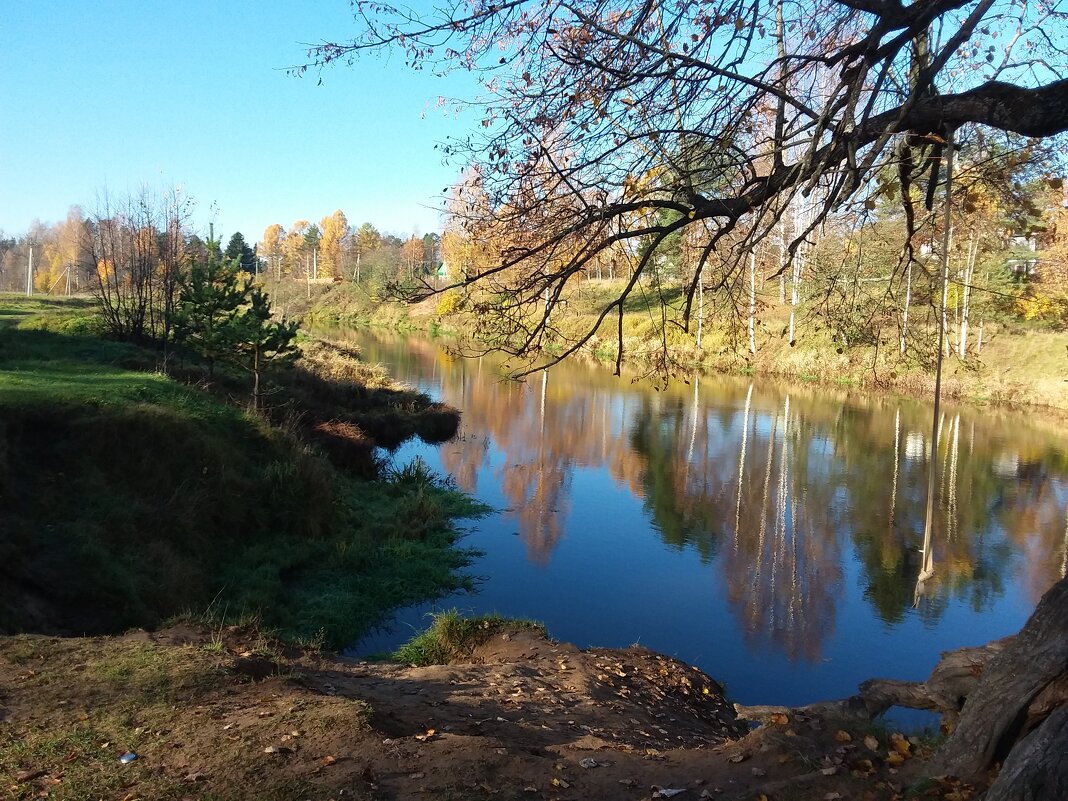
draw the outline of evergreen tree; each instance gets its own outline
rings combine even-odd
[[[296,356],[297,348],[293,343],[299,323],[283,319],[273,322],[268,294],[257,287],[249,287],[247,305],[235,320],[235,335],[232,353],[235,362],[253,375],[252,399],[254,408],[258,410],[262,407],[261,377],[265,369],[275,362],[288,363]]]
[[[319,245],[322,235],[318,226],[313,224],[308,227],[303,236],[303,245],[306,253],[310,254],[318,250]]]
[[[241,270],[256,274],[257,270],[257,260],[255,252],[248,244],[240,232],[235,232],[230,239],[224,253],[225,258],[229,260],[238,260]]]
[[[177,308],[176,337],[179,342],[202,358],[206,364],[209,379],[213,377],[216,361],[227,358],[234,345],[237,333],[235,325],[242,305],[247,301],[248,285],[241,281],[238,274],[241,270],[240,261],[221,258],[218,240],[209,238],[207,245],[207,258],[194,260],[188,274],[181,283]]]

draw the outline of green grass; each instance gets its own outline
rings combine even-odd
[[[481,513],[479,508],[418,464],[379,481],[363,481],[338,471],[326,458],[287,432],[201,391],[154,372],[156,354],[91,336],[93,307],[84,301],[49,302],[0,297],[0,586],[0,631],[49,631],[103,633],[150,625],[189,609],[223,608],[231,620],[253,615],[286,637],[336,646],[351,642],[395,607],[468,586],[456,572],[471,556],[458,547],[454,517]]]
[[[756,318],[757,354],[749,355],[744,313],[717,307],[723,301],[715,292],[707,296],[702,348],[696,348],[696,321],[684,332],[681,327],[684,298],[681,288],[665,286],[662,292],[638,286],[623,303],[622,335],[624,358],[640,370],[664,367],[678,374],[699,371],[772,376],[819,384],[870,387],[928,398],[933,390],[933,370],[930,361],[934,330],[916,321],[911,332],[915,340],[906,358],[899,355],[896,319],[892,310],[868,320],[863,314],[851,320],[844,309],[828,309],[804,302],[797,308],[795,344],[786,341],[790,307],[778,305],[775,289],[769,286]],[[942,388],[947,398],[1002,405],[1030,405],[1068,412],[1068,383],[1062,379],[1068,332],[1050,330],[1034,324],[986,319],[982,354],[974,354],[979,326],[972,320],[969,355],[962,362],[955,355],[946,362]],[[403,330],[447,329],[463,335],[475,335],[488,321],[471,311],[481,302],[493,302],[491,294],[472,290],[465,304],[444,304],[442,314],[434,302],[409,307],[405,316],[396,304],[383,304],[381,309],[363,303],[364,313],[345,317],[361,290],[347,287],[322,294],[314,310],[317,316],[347,325],[381,325]],[[590,280],[572,285],[551,321],[555,332],[541,343],[546,354],[559,354],[589,332],[605,305],[616,300],[624,285],[621,281]],[[615,362],[618,343],[615,309],[585,345],[584,351],[600,361]],[[666,305],[667,327],[662,327],[661,302]],[[666,341],[668,364],[658,364]],[[844,344],[839,327],[847,328],[849,344]],[[531,316],[540,314],[540,307],[529,309]]]
[[[430,627],[416,636],[392,654],[392,660],[416,666],[442,665],[461,660],[470,656],[476,648],[495,634],[503,630],[524,629],[531,630],[545,636],[546,630],[542,624],[530,621],[505,618],[497,615],[489,615],[473,617],[464,617],[455,609],[433,614]]]
[[[261,608],[264,623],[286,638],[324,643],[332,648],[352,641],[381,619],[386,610],[420,601],[429,595],[471,588],[470,580],[456,572],[468,563],[473,552],[456,547],[458,534],[451,524],[453,517],[481,514],[482,508],[437,481],[423,488],[411,488],[395,480],[368,482],[345,479],[341,494],[340,526],[330,537],[294,540],[271,536],[249,547],[245,557],[226,568],[226,594],[236,612]]]

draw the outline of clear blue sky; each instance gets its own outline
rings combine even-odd
[[[438,230],[441,193],[459,175],[460,165],[444,165],[434,144],[475,124],[474,115],[449,116],[436,106],[439,95],[473,94],[473,82],[410,72],[397,53],[388,61],[370,57],[352,67],[337,66],[299,79],[284,70],[302,61],[308,43],[349,38],[356,32],[347,0],[290,3],[265,0],[101,1],[0,0],[0,230],[11,236],[25,232],[35,218],[50,223],[64,218],[71,203],[91,210],[102,190],[119,196],[145,185],[155,189],[178,185],[197,201],[196,226],[202,230],[213,217],[218,235],[227,236],[238,229],[253,243],[268,224],[320,219],[340,207],[354,226],[366,221],[401,236]]]

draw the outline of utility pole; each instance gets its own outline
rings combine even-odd
[[[31,297],[33,293],[33,246],[32,243],[29,247],[29,254],[27,272],[27,281],[26,296]]]

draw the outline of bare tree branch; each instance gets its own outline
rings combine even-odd
[[[585,345],[658,262],[653,254],[678,234],[700,234],[701,269],[715,253],[721,291],[737,293],[744,255],[774,231],[793,204],[804,203],[810,212],[783,247],[790,260],[833,213],[895,172],[908,185],[930,172],[929,194],[937,184],[938,144],[945,130],[981,126],[1039,139],[1068,130],[1068,59],[1059,40],[1042,29],[1064,21],[1064,13],[1049,3],[1021,5],[1010,0],[804,0],[788,3],[778,0],[645,0],[636,5],[620,0],[473,0],[453,4],[425,17],[386,3],[354,2],[364,32],[354,41],[323,44],[311,50],[305,69],[353,59],[364,52],[400,48],[412,67],[480,73],[484,92],[469,103],[481,116],[481,134],[447,144],[446,155],[478,170],[484,203],[457,222],[472,241],[490,243],[500,259],[457,276],[445,288],[492,287],[496,302],[481,309],[491,340],[521,355],[540,356],[546,336],[558,336],[550,316],[569,285],[608,255],[628,265],[620,291],[601,308],[590,330],[561,344],[557,352],[570,353]],[[686,277],[681,325],[688,326],[699,271]]]

